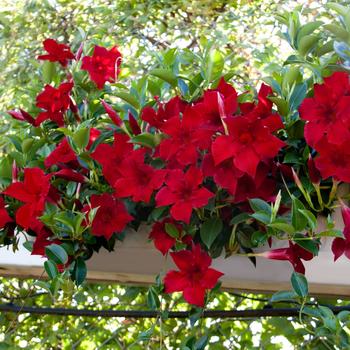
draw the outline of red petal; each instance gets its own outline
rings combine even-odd
[[[334,255],[334,261],[336,261],[340,256],[344,254],[346,246],[346,242],[344,239],[340,238],[335,238],[332,243],[332,247],[331,248]]]
[[[171,256],[174,262],[180,270],[185,271],[190,270],[192,266],[193,262],[193,252],[192,252],[188,250],[180,250],[182,251],[174,252],[170,253]]]
[[[183,291],[189,283],[188,279],[186,277],[183,273],[176,271],[172,270],[167,273],[164,279],[165,291],[165,293],[171,293],[179,291]]]
[[[208,289],[212,289],[216,285],[219,278],[224,275],[223,273],[214,269],[210,268],[205,272],[205,273],[201,281],[201,285],[205,288]]]
[[[170,191],[168,187],[164,187],[157,193],[155,198],[157,207],[170,205],[171,204],[175,203],[177,199],[176,195],[172,192]]]
[[[196,284],[192,286],[184,289],[183,294],[184,299],[189,303],[203,308],[205,299],[205,294],[206,290],[199,285],[197,284]]]
[[[240,170],[247,173],[248,174],[254,178],[255,176],[257,167],[260,161],[259,157],[257,155],[254,150],[248,147],[243,147],[240,151],[236,156],[234,159],[234,165]]]
[[[189,224],[192,212],[192,207],[191,203],[181,201],[176,203],[172,206],[172,207],[170,211],[171,216],[176,220],[180,221],[184,221],[184,222]]]
[[[232,157],[235,155],[237,151],[237,147],[234,145],[232,137],[228,136],[220,136],[213,142],[212,147],[212,153],[214,161],[216,165],[227,159]]]

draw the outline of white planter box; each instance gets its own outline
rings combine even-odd
[[[148,232],[142,230],[138,232],[132,231],[128,233],[124,242],[118,242],[115,251],[110,253],[103,249],[88,261],[88,278],[92,281],[116,282],[132,284],[150,284],[154,282],[156,275],[160,272],[164,273],[174,267],[170,257],[165,258],[153,247],[153,243],[148,241]],[[280,290],[287,290],[291,288],[289,280],[292,270],[291,264],[286,261],[280,261],[257,258],[257,267],[255,268],[248,258],[243,256],[232,256],[226,259],[222,258],[213,260],[213,267],[221,271],[225,274],[222,278],[223,288],[239,290],[269,292]],[[332,238],[326,238],[318,256],[310,261],[304,262],[306,269],[306,273],[310,286],[310,292],[314,294],[341,296],[350,296],[350,261],[343,256],[334,263],[331,248]],[[23,247],[16,254],[3,247],[0,251],[0,276],[39,277],[42,273],[44,259],[36,256],[31,256]],[[337,229],[342,229],[343,225],[340,210],[334,213]],[[319,219],[319,229],[324,225]],[[287,242],[282,242],[283,246],[287,246]]]

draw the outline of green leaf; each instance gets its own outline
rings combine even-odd
[[[66,252],[60,245],[56,244],[51,244],[45,248],[45,253],[48,258],[58,264],[66,264],[68,260],[68,256]]]
[[[346,42],[348,41],[350,37],[350,33],[345,30],[345,29],[338,25],[334,24],[330,23],[332,24],[328,24],[324,25],[324,28],[332,33],[339,41],[343,41]]]
[[[88,145],[90,136],[90,132],[89,128],[81,128],[74,133],[72,137],[73,141],[75,144],[79,149],[83,149]]]
[[[150,287],[147,293],[147,304],[150,309],[155,310],[153,309],[158,309],[160,306],[160,302],[158,293],[155,291],[154,287]]]
[[[18,136],[14,135],[7,135],[6,137],[10,140],[15,147],[18,152],[22,152],[22,141]]]
[[[224,66],[224,59],[221,53],[217,50],[212,50],[209,55],[209,57],[206,69],[206,75],[209,82],[210,82],[216,79],[222,75],[222,73]]]
[[[293,291],[279,291],[275,293],[274,293],[270,299],[270,302],[278,302],[287,301],[291,301],[295,300],[298,295]]]
[[[44,267],[46,272],[50,279],[51,279],[55,278],[58,274],[58,270],[56,264],[52,261],[50,260],[48,260],[44,262]]]
[[[295,231],[294,227],[291,225],[287,223],[283,222],[276,222],[276,221],[270,224],[269,223],[269,227],[271,227],[286,233],[293,234]]]
[[[204,244],[210,249],[211,246],[219,234],[222,230],[223,226],[222,220],[220,218],[216,217],[212,217],[207,220],[201,225],[200,232],[200,236]]]
[[[288,102],[282,98],[278,97],[271,96],[267,98],[272,101],[277,107],[279,114],[283,116],[287,115],[289,110]]]
[[[350,12],[350,11],[349,7],[344,6],[340,4],[332,2],[327,2],[325,6],[335,11],[340,15],[344,17]]]
[[[23,247],[29,251],[30,252],[32,252],[33,248],[33,242],[31,241],[26,241],[23,243]]]
[[[44,83],[48,84],[52,82],[56,73],[56,65],[54,62],[46,61],[45,61],[42,66],[42,74]]]
[[[317,224],[317,220],[313,213],[311,211],[304,209],[298,209],[299,212],[306,218],[310,228],[313,230],[316,228]]]
[[[269,224],[271,221],[271,215],[264,212],[257,212],[250,215],[250,216],[261,222],[265,224]]]
[[[266,233],[267,232],[257,231],[256,231],[252,234],[251,239],[251,240],[255,247],[256,246],[260,246],[266,243],[268,237]]]
[[[293,272],[291,278],[291,283],[293,288],[297,295],[304,298],[305,297],[308,295],[308,284],[306,279],[304,275],[296,272]]]
[[[320,21],[313,21],[315,22],[310,22],[300,27],[299,31],[298,29],[297,40],[298,45],[299,47],[300,40],[305,36],[311,34],[324,23]]]
[[[137,109],[140,107],[138,99],[133,95],[132,94],[121,91],[117,92],[114,92],[114,95],[120,98],[132,106],[136,109]]]
[[[160,69],[154,69],[149,72],[149,74],[155,76],[164,81],[168,83],[172,86],[175,87],[177,84],[177,78],[171,70],[167,69],[163,69],[159,68]]]
[[[301,38],[298,46],[298,50],[302,56],[306,56],[316,45],[316,44],[319,40],[319,36],[312,34],[308,35],[307,35]]]
[[[301,83],[303,84],[296,84],[294,88],[290,98],[289,103],[291,111],[297,110],[299,106],[304,99],[306,95],[307,89],[307,84],[305,83]]]
[[[84,281],[86,277],[87,273],[86,263],[85,263],[84,259],[79,257],[75,262],[73,273],[74,280],[77,286],[81,285]]]
[[[176,226],[174,224],[170,223],[165,223],[165,230],[168,235],[174,238],[178,238],[180,237],[180,233]]]
[[[255,199],[249,199],[249,202],[252,209],[256,212],[263,212],[267,214],[271,214],[272,210],[270,204],[269,204],[261,199],[257,198],[253,198]]]
[[[298,240],[298,239],[294,237],[293,239],[295,242],[296,243],[303,248],[313,254],[313,256],[317,256],[319,251],[319,245],[314,240],[310,239],[305,239],[306,238],[303,236],[300,237],[304,239]]]
[[[161,141],[162,139],[162,135],[158,134],[144,133],[142,133],[131,138],[131,142],[137,144],[151,148],[155,148]]]
[[[301,210],[305,210],[305,208],[303,204],[299,199],[292,195],[292,224],[296,231],[301,231],[305,229],[307,224],[307,219],[303,214],[298,211]]]

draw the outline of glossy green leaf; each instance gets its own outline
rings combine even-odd
[[[200,236],[204,244],[210,249],[211,246],[215,240],[222,230],[223,226],[223,223],[221,219],[217,217],[213,217],[208,219],[201,225],[200,232]]]
[[[60,245],[56,244],[51,244],[45,248],[45,253],[48,258],[54,262],[58,264],[66,264],[68,260],[68,256],[66,252]]]
[[[296,294],[303,298],[307,296],[308,294],[308,284],[306,279],[304,275],[296,272],[293,272],[291,278],[291,283],[294,290]]]

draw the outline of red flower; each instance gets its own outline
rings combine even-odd
[[[202,173],[199,168],[191,167],[185,174],[180,170],[170,170],[166,180],[166,186],[159,191],[156,196],[156,203],[157,207],[171,205],[170,214],[175,220],[182,221],[189,223],[192,211],[195,208],[200,208],[208,204],[209,199],[215,196],[212,192],[201,186],[203,179]]]
[[[63,113],[67,111],[70,105],[70,93],[74,85],[72,82],[66,82],[61,84],[58,88],[55,88],[50,85],[46,85],[43,92],[42,92],[37,96],[36,101],[37,101],[36,106],[45,110],[45,111],[40,113],[35,121],[37,126],[41,124],[45,120],[49,119],[57,123],[60,127],[64,125]]]
[[[349,260],[350,258],[350,208],[347,206],[342,202],[341,203],[341,209],[343,220],[345,226],[343,232],[344,238],[340,238],[338,237],[333,240],[332,245],[332,251],[334,255],[334,261],[336,261],[340,256],[344,254]]]
[[[315,163],[317,168],[320,172],[323,179],[327,179],[328,177],[332,177],[338,181],[342,181],[350,183],[350,140],[340,145],[331,144],[326,141],[326,139],[322,139],[317,145],[317,149],[320,155],[315,158]]]
[[[227,190],[231,194],[235,194],[236,190],[238,178],[244,174],[234,166],[233,162],[229,159],[224,161],[217,165],[215,165],[213,158],[211,154],[207,154],[204,158],[202,163],[202,167],[203,173],[205,177],[212,176],[214,180],[218,187],[221,187]]]
[[[44,164],[47,168],[52,166],[53,165],[65,164],[77,160],[77,156],[71,148],[66,138],[64,138],[58,145],[46,158],[44,162]]]
[[[26,168],[24,171],[24,181],[12,183],[3,193],[20,201],[26,203],[16,211],[16,223],[20,225],[25,229],[31,228],[34,230],[43,225],[37,219],[42,213],[44,209],[46,200],[48,199],[50,188],[50,175],[46,175],[40,168]]]
[[[5,205],[4,200],[1,196],[0,199],[0,229],[4,228],[6,224],[7,224],[13,221],[11,217],[9,215],[6,209],[5,210]]]
[[[103,106],[106,112],[115,125],[120,126],[124,123],[123,122],[120,117],[114,109],[107,103],[103,100],[101,100]]]
[[[144,163],[144,159],[146,151],[145,149],[140,149],[133,152],[126,157],[119,169],[120,177],[113,186],[116,191],[115,195],[120,198],[131,197],[136,202],[142,201],[147,203],[150,201],[153,191],[159,189],[164,182],[166,171],[161,169],[156,169],[151,166]]]
[[[273,158],[285,144],[271,133],[271,132],[261,119],[250,118],[245,115],[226,120],[227,127],[230,135],[219,136],[214,142],[212,146],[212,153],[216,165],[232,157],[235,167],[253,177],[255,177],[257,166],[261,161]]]
[[[179,232],[179,240],[186,244],[191,244],[193,238],[189,235],[183,235],[182,226],[178,224],[172,219],[167,218],[160,222],[156,222],[152,227],[152,229],[148,237],[153,240],[155,246],[163,255],[167,254],[170,249],[174,246],[176,242],[176,238],[169,235],[166,231],[165,227],[167,223],[169,223],[175,226]]]
[[[90,199],[91,202],[91,208],[98,208],[95,216],[92,223],[91,228],[92,234],[96,236],[102,236],[109,240],[115,232],[119,232],[123,231],[125,227],[133,218],[128,213],[126,209],[124,204],[116,199],[110,194],[105,193],[101,195],[92,195]],[[83,210],[88,214],[90,207],[85,206]]]
[[[182,165],[195,164],[198,157],[198,150],[209,148],[211,143],[211,138],[212,132],[209,130],[200,129],[201,123],[200,115],[196,112],[194,108],[187,107],[181,119],[179,115],[171,118],[164,123],[161,129],[169,137],[161,142],[159,146],[160,154],[161,158],[168,161],[174,158]]]
[[[314,89],[314,97],[304,99],[299,110],[301,118],[307,121],[304,132],[307,143],[316,149],[319,141],[325,136],[330,143],[339,145],[350,139],[350,85],[348,73],[342,72],[335,72],[332,76],[325,78],[323,84],[315,84]]]
[[[59,62],[63,67],[67,67],[68,61],[75,58],[74,54],[71,51],[69,46],[64,44],[60,44],[56,41],[53,39],[46,39],[43,43],[45,50],[49,53],[47,54],[38,56],[38,59],[43,60],[48,60],[52,62]]]
[[[224,78],[222,77],[216,90],[211,90],[205,91],[202,99],[195,105],[194,109],[201,115],[203,122],[203,126],[208,127],[214,131],[219,130],[223,130],[223,122],[227,117],[231,117],[236,111],[238,106],[237,99],[237,93],[235,89],[229,84],[225,82]]]
[[[93,52],[93,56],[87,56],[83,57],[81,69],[88,71],[90,77],[96,84],[98,89],[102,89],[106,81],[107,82],[115,82],[116,78],[119,73],[119,67],[121,63],[121,54],[116,47],[111,48],[113,49],[107,50],[106,48],[96,45]]]
[[[206,291],[213,288],[223,273],[209,267],[211,264],[212,260],[206,252],[202,250],[199,244],[193,245],[192,250],[185,250],[170,253],[175,263],[180,271],[171,270],[166,275],[164,279],[165,289],[165,293],[171,293],[181,291],[185,300],[189,303],[200,307],[204,307],[205,295]]]
[[[117,134],[117,132],[114,136],[114,141],[113,145],[99,144],[96,149],[91,155],[91,157],[102,165],[102,171],[104,176],[111,186],[115,185],[116,180],[121,177],[122,162],[133,150],[133,145],[127,141],[130,140],[128,136],[123,134]]]
[[[186,103],[180,99],[181,98],[177,96],[164,103],[158,102],[158,109],[156,112],[152,107],[148,106],[143,109],[141,113],[141,119],[147,122],[151,126],[159,129],[165,122],[173,117],[177,116],[185,110]]]
[[[28,113],[22,109],[20,109],[20,111],[11,110],[6,113],[10,114],[14,119],[21,121],[25,121],[34,126],[36,126],[35,119]]]
[[[276,260],[288,260],[292,264],[295,271],[305,275],[305,268],[301,259],[308,261],[313,258],[313,254],[296,244],[289,242],[289,248],[282,248],[274,249],[270,251],[266,252],[261,255],[266,258]]]

